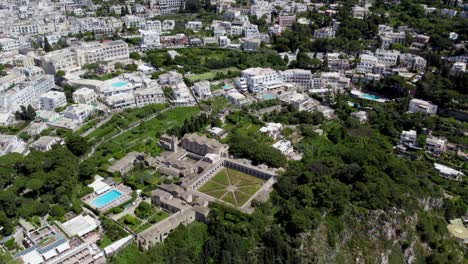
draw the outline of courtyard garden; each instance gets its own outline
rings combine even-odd
[[[201,192],[238,207],[242,207],[261,187],[265,181],[259,178],[228,168],[224,168],[197,190]]]

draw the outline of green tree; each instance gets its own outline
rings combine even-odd
[[[48,52],[52,51],[52,47],[49,42],[47,37],[44,37],[44,49],[47,53]]]
[[[69,150],[76,156],[80,156],[84,154],[88,151],[89,147],[89,144],[86,139],[85,139],[78,135],[74,134],[71,135],[71,136],[66,139],[66,145]]]
[[[140,54],[137,52],[131,52],[129,56],[131,57],[129,58],[136,60],[140,60],[141,58]]]

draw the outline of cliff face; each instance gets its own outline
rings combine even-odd
[[[380,263],[384,264],[403,263],[426,263],[425,259],[431,252],[429,245],[421,240],[417,232],[418,217],[417,213],[409,214],[401,210],[393,209],[387,211],[377,210],[353,209],[349,213],[344,216],[342,220],[343,226],[337,226],[335,221],[327,221],[313,232],[303,235],[302,239],[303,243],[300,252],[304,263]],[[457,252],[457,260],[462,261],[463,257],[463,251]]]

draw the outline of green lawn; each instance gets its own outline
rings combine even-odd
[[[220,199],[226,192],[227,191],[223,188],[224,189],[210,191],[208,192],[204,192],[204,193],[209,195],[215,198]]]
[[[223,190],[227,187],[224,185],[222,185],[218,183],[211,180],[210,180],[200,187],[199,190],[201,192],[205,192],[203,193],[219,190]]]
[[[235,201],[234,196],[232,192],[228,192],[222,199],[224,201],[233,205],[237,205]]]
[[[164,211],[160,211],[158,212],[151,217],[150,216],[149,222],[152,223],[156,223],[161,221],[167,218],[168,216],[169,218],[169,213],[168,213]]]
[[[196,114],[200,111],[198,107],[180,107],[166,111],[157,117],[145,122],[143,122],[138,126],[99,146],[91,159],[98,161],[98,166],[104,169],[111,164],[107,161],[112,158],[117,159],[124,157],[126,153],[133,151],[144,152],[148,153],[154,156],[158,155],[162,150],[157,145],[158,140],[157,135],[163,133],[170,128],[177,125],[182,125],[185,120]],[[112,134],[116,134],[118,132],[112,132]]]
[[[130,215],[127,214],[118,220],[118,222],[126,226],[130,229],[134,231],[141,225],[142,221],[138,218],[134,216]]]
[[[236,72],[240,72],[238,68],[234,67],[230,67],[228,68],[227,68],[212,70],[211,71],[199,74],[196,74],[188,76],[187,77],[190,81],[195,82],[203,80],[213,80],[218,72],[223,73],[223,74],[229,72],[227,71]]]
[[[0,263],[8,263],[13,261],[13,257],[12,256],[9,252],[6,252],[2,249],[0,249]]]
[[[127,109],[121,112],[116,114],[107,122],[95,130],[87,136],[87,139],[96,139],[107,138],[118,133],[120,130],[118,128],[123,129],[129,126],[130,124],[135,122],[152,114],[161,111],[168,106],[165,104],[154,104],[148,105],[138,108]]]
[[[236,197],[237,202],[237,206],[241,207],[243,205],[249,200],[252,195],[251,193],[250,195],[242,192],[236,191],[234,193]]]
[[[259,189],[259,186],[261,186],[261,185],[257,186],[259,185],[249,185],[247,186],[242,186],[237,189],[243,192],[247,193],[251,195],[255,194]]]
[[[221,199],[226,202],[239,207],[245,204],[261,187],[264,182],[264,180],[255,177],[229,168],[224,168],[197,190],[218,199]],[[237,190],[229,191],[231,185],[237,188]]]
[[[229,181],[226,171],[225,173],[225,169],[223,169],[216,175],[210,180],[224,185],[229,185]]]
[[[262,179],[246,174],[239,171],[227,168],[225,169],[228,173],[232,184],[240,186],[255,184],[257,184],[261,186],[264,182]]]
[[[97,244],[98,244],[100,248],[104,248],[109,245],[112,244],[113,241],[106,235],[108,234],[104,234],[100,240],[99,240]]]

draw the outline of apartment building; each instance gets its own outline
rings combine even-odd
[[[94,90],[87,88],[81,88],[73,92],[73,99],[74,103],[78,104],[82,104],[93,105],[97,104],[97,96]]]
[[[326,89],[324,88],[341,89],[348,88],[350,83],[350,79],[343,74],[338,72],[321,72],[323,73],[313,74],[312,76],[311,85],[311,89]]]
[[[203,26],[201,21],[189,21],[185,24],[185,28],[193,31],[196,32],[200,31],[202,29],[202,25]]]
[[[14,86],[0,94],[0,107],[6,108],[14,110],[19,110],[21,106],[36,105],[38,99],[40,95],[50,90],[55,87],[54,78],[52,75],[43,75],[33,80],[19,83]]]
[[[80,46],[76,49],[78,53],[82,52],[84,55],[84,60],[85,64],[87,64],[105,61],[113,61],[127,59],[129,58],[129,54],[128,45],[125,41],[121,40],[115,40],[117,41],[102,42],[104,43],[94,42],[82,42]]]
[[[409,107],[408,112],[413,113],[419,112],[425,114],[431,115],[435,115],[437,112],[437,105],[431,103],[423,100],[417,99],[411,99],[409,105]]]
[[[129,28],[133,27],[134,28],[139,28],[146,23],[146,19],[145,18],[141,16],[131,15],[127,15],[121,18],[126,27]]]
[[[83,104],[75,104],[67,107],[62,113],[64,117],[77,121],[77,122],[82,123],[90,116],[95,112],[95,107],[89,105]]]
[[[0,134],[0,156],[7,155],[5,154],[12,153],[19,153],[23,154],[26,152],[27,146],[26,142],[25,142],[17,136],[13,135],[6,135]]]
[[[24,74],[16,72],[12,72],[2,77],[0,77],[0,92],[2,92],[15,85],[26,80],[26,76]]]
[[[45,110],[53,110],[59,107],[65,106],[67,103],[65,94],[62,92],[54,91],[50,91],[45,93],[44,93],[39,97],[40,105],[40,109]]]
[[[461,72],[466,72],[466,63],[462,62],[456,62],[452,65],[451,72],[453,74],[455,74]]]
[[[296,19],[295,15],[282,15],[278,16],[278,22],[279,26],[284,27],[289,27],[293,25],[295,23]]]
[[[50,52],[43,56],[42,61],[42,67],[46,73],[50,74],[54,74],[58,71],[63,71],[67,73],[74,72],[80,70],[81,66],[77,53],[71,49],[63,49],[59,50]]]
[[[298,69],[288,69],[290,70],[286,70],[279,72],[280,75],[282,80],[287,83],[292,83],[303,89],[307,89],[306,90],[310,89],[311,85],[312,74],[310,70]]]
[[[396,50],[391,50],[377,49],[375,52],[375,56],[378,60],[378,62],[387,66],[395,66],[397,65],[398,57],[400,56],[400,52]]]
[[[162,30],[165,31],[172,31],[174,29],[175,25],[175,20],[163,20],[162,23]]]
[[[114,94],[107,97],[106,97],[105,101],[108,106],[112,109],[120,109],[131,108],[136,106],[135,102],[135,98],[134,94],[130,93],[122,93],[118,94]]]
[[[407,146],[416,146],[417,144],[417,132],[414,130],[411,130],[407,131],[402,131],[401,135],[400,136],[400,144]]]
[[[416,55],[408,53],[405,53],[400,55],[400,66],[408,68],[408,69],[413,71],[422,72],[426,69],[427,61],[423,57]]]
[[[248,89],[251,93],[257,93],[261,92],[266,91],[281,83],[281,79],[278,73],[274,70],[270,68],[249,68],[241,72],[241,76],[245,79]]]
[[[151,48],[157,48],[161,46],[160,36],[160,32],[155,30],[140,30],[141,41],[142,47]]]
[[[147,21],[140,27],[144,30],[151,31],[155,31],[159,33],[163,32],[162,31],[162,26],[161,21],[157,20],[153,21]]]
[[[244,36],[247,38],[254,38],[258,37],[259,33],[258,26],[253,24],[250,24],[245,27],[244,28]]]
[[[210,85],[210,82],[208,81],[195,82],[192,89],[195,95],[200,98],[208,98],[212,96]]]
[[[447,144],[448,143],[446,139],[436,137],[432,136],[430,136],[426,138],[426,143],[424,149],[425,147],[426,152],[427,152],[435,156],[439,156],[444,152],[445,152]]]
[[[134,93],[135,101],[137,107],[140,107],[149,104],[158,104],[165,103],[166,101],[163,90],[157,85],[153,85],[150,87],[141,89],[137,89]]]
[[[19,47],[20,47],[19,44],[18,40],[11,38],[0,38],[0,50],[5,52],[18,51]]]
[[[42,59],[42,66],[47,73],[54,74],[61,69],[67,73],[78,71],[83,65],[92,63],[124,60],[129,58],[128,44],[120,39],[116,41],[112,41],[100,43],[101,42],[82,42],[78,45],[70,48],[59,50],[46,54]]]
[[[396,43],[404,44],[406,41],[406,33],[404,32],[385,32],[380,36],[381,40],[381,48],[383,49],[388,48],[391,44]]]
[[[320,39],[323,38],[335,38],[336,31],[331,27],[323,27],[325,28],[321,28],[314,31],[314,38]]]
[[[182,9],[182,10],[185,9],[186,0],[159,0],[158,2],[159,9],[161,14],[164,15],[173,13],[177,13],[178,11]]]

